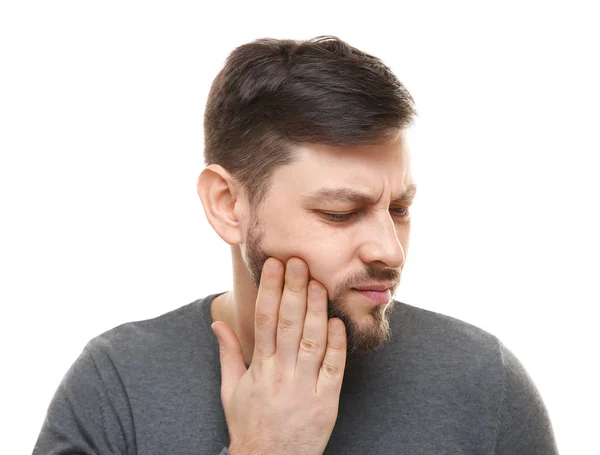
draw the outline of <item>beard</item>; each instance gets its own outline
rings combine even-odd
[[[370,267],[360,273],[350,276],[337,286],[331,296],[328,295],[328,318],[340,318],[344,323],[346,328],[347,348],[346,363],[350,364],[365,354],[379,348],[390,339],[391,334],[389,320],[396,303],[393,299],[386,305],[377,305],[372,307],[367,321],[357,321],[349,314],[345,297],[352,287],[372,281],[391,281],[395,283],[399,283],[400,273],[397,269],[383,269]],[[252,219],[248,230],[244,261],[254,284],[258,290],[260,283],[260,278],[264,264],[269,257],[265,252],[262,245],[265,233],[264,226],[256,219]],[[397,285],[391,290],[393,296]]]

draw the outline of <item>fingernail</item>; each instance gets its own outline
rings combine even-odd
[[[293,261],[289,260],[288,265],[291,269],[292,273],[295,275],[301,275],[303,272],[303,264],[296,260]]]
[[[322,292],[322,288],[320,286],[313,282],[311,282],[310,287],[310,292],[313,297],[318,297],[320,296]]]
[[[343,331],[345,327],[344,323],[340,320],[335,320],[337,321],[332,321],[332,326],[333,332],[337,334],[341,334]]]
[[[278,270],[279,264],[273,260],[268,260],[266,263],[266,267],[268,272],[271,273],[276,273]]]

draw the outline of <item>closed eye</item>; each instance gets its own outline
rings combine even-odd
[[[395,208],[389,209],[397,215],[401,217],[405,218],[409,216],[409,208],[405,207],[399,207]]]
[[[322,216],[323,216],[330,221],[337,222],[341,222],[349,220],[352,216],[356,215],[356,213],[355,212],[346,214],[334,213],[320,212]]]
[[[340,223],[349,220],[357,214],[357,212],[345,213],[341,213],[319,212],[323,217],[330,221]],[[393,215],[403,219],[409,218],[409,209],[406,207],[397,207],[389,209]]]

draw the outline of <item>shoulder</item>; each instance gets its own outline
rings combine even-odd
[[[386,362],[403,365],[403,374],[411,381],[417,381],[433,391],[455,397],[468,396],[486,403],[484,407],[490,411],[497,408],[506,385],[506,370],[503,345],[497,337],[485,330],[474,325],[453,317],[401,303],[398,307],[398,314],[390,320],[392,335],[390,345],[385,354]]]
[[[398,302],[398,311],[391,317],[392,337],[396,337],[398,341],[409,344],[415,348],[420,348],[442,355],[453,353],[456,358],[466,355],[492,357],[498,363],[502,362],[502,344],[496,336],[479,327],[451,316],[420,308],[403,303]]]
[[[185,351],[186,347],[194,346],[194,350],[214,344],[210,331],[210,303],[215,295],[210,295],[152,319],[128,322],[107,331],[91,339],[85,348],[96,361],[100,362],[109,358],[118,363],[126,363],[131,366],[148,362],[152,358],[167,358],[181,351]]]
[[[399,353],[403,361],[415,365],[414,369],[421,373],[425,372],[428,380],[437,381],[439,388],[453,387],[471,395],[479,391],[481,396],[493,398],[491,408],[498,413],[500,422],[514,430],[516,420],[535,414],[538,416],[527,424],[549,428],[548,419],[543,402],[536,387],[526,369],[516,356],[498,337],[470,323],[446,315],[400,303],[398,315],[393,320],[394,353]]]

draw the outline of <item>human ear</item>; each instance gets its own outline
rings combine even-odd
[[[202,203],[208,221],[218,235],[227,243],[231,245],[239,245],[242,241],[242,226],[240,218],[241,211],[239,206],[241,203],[239,196],[240,192],[240,188],[228,171],[226,171],[221,165],[211,164],[204,169],[198,178],[197,187],[197,191]]]

